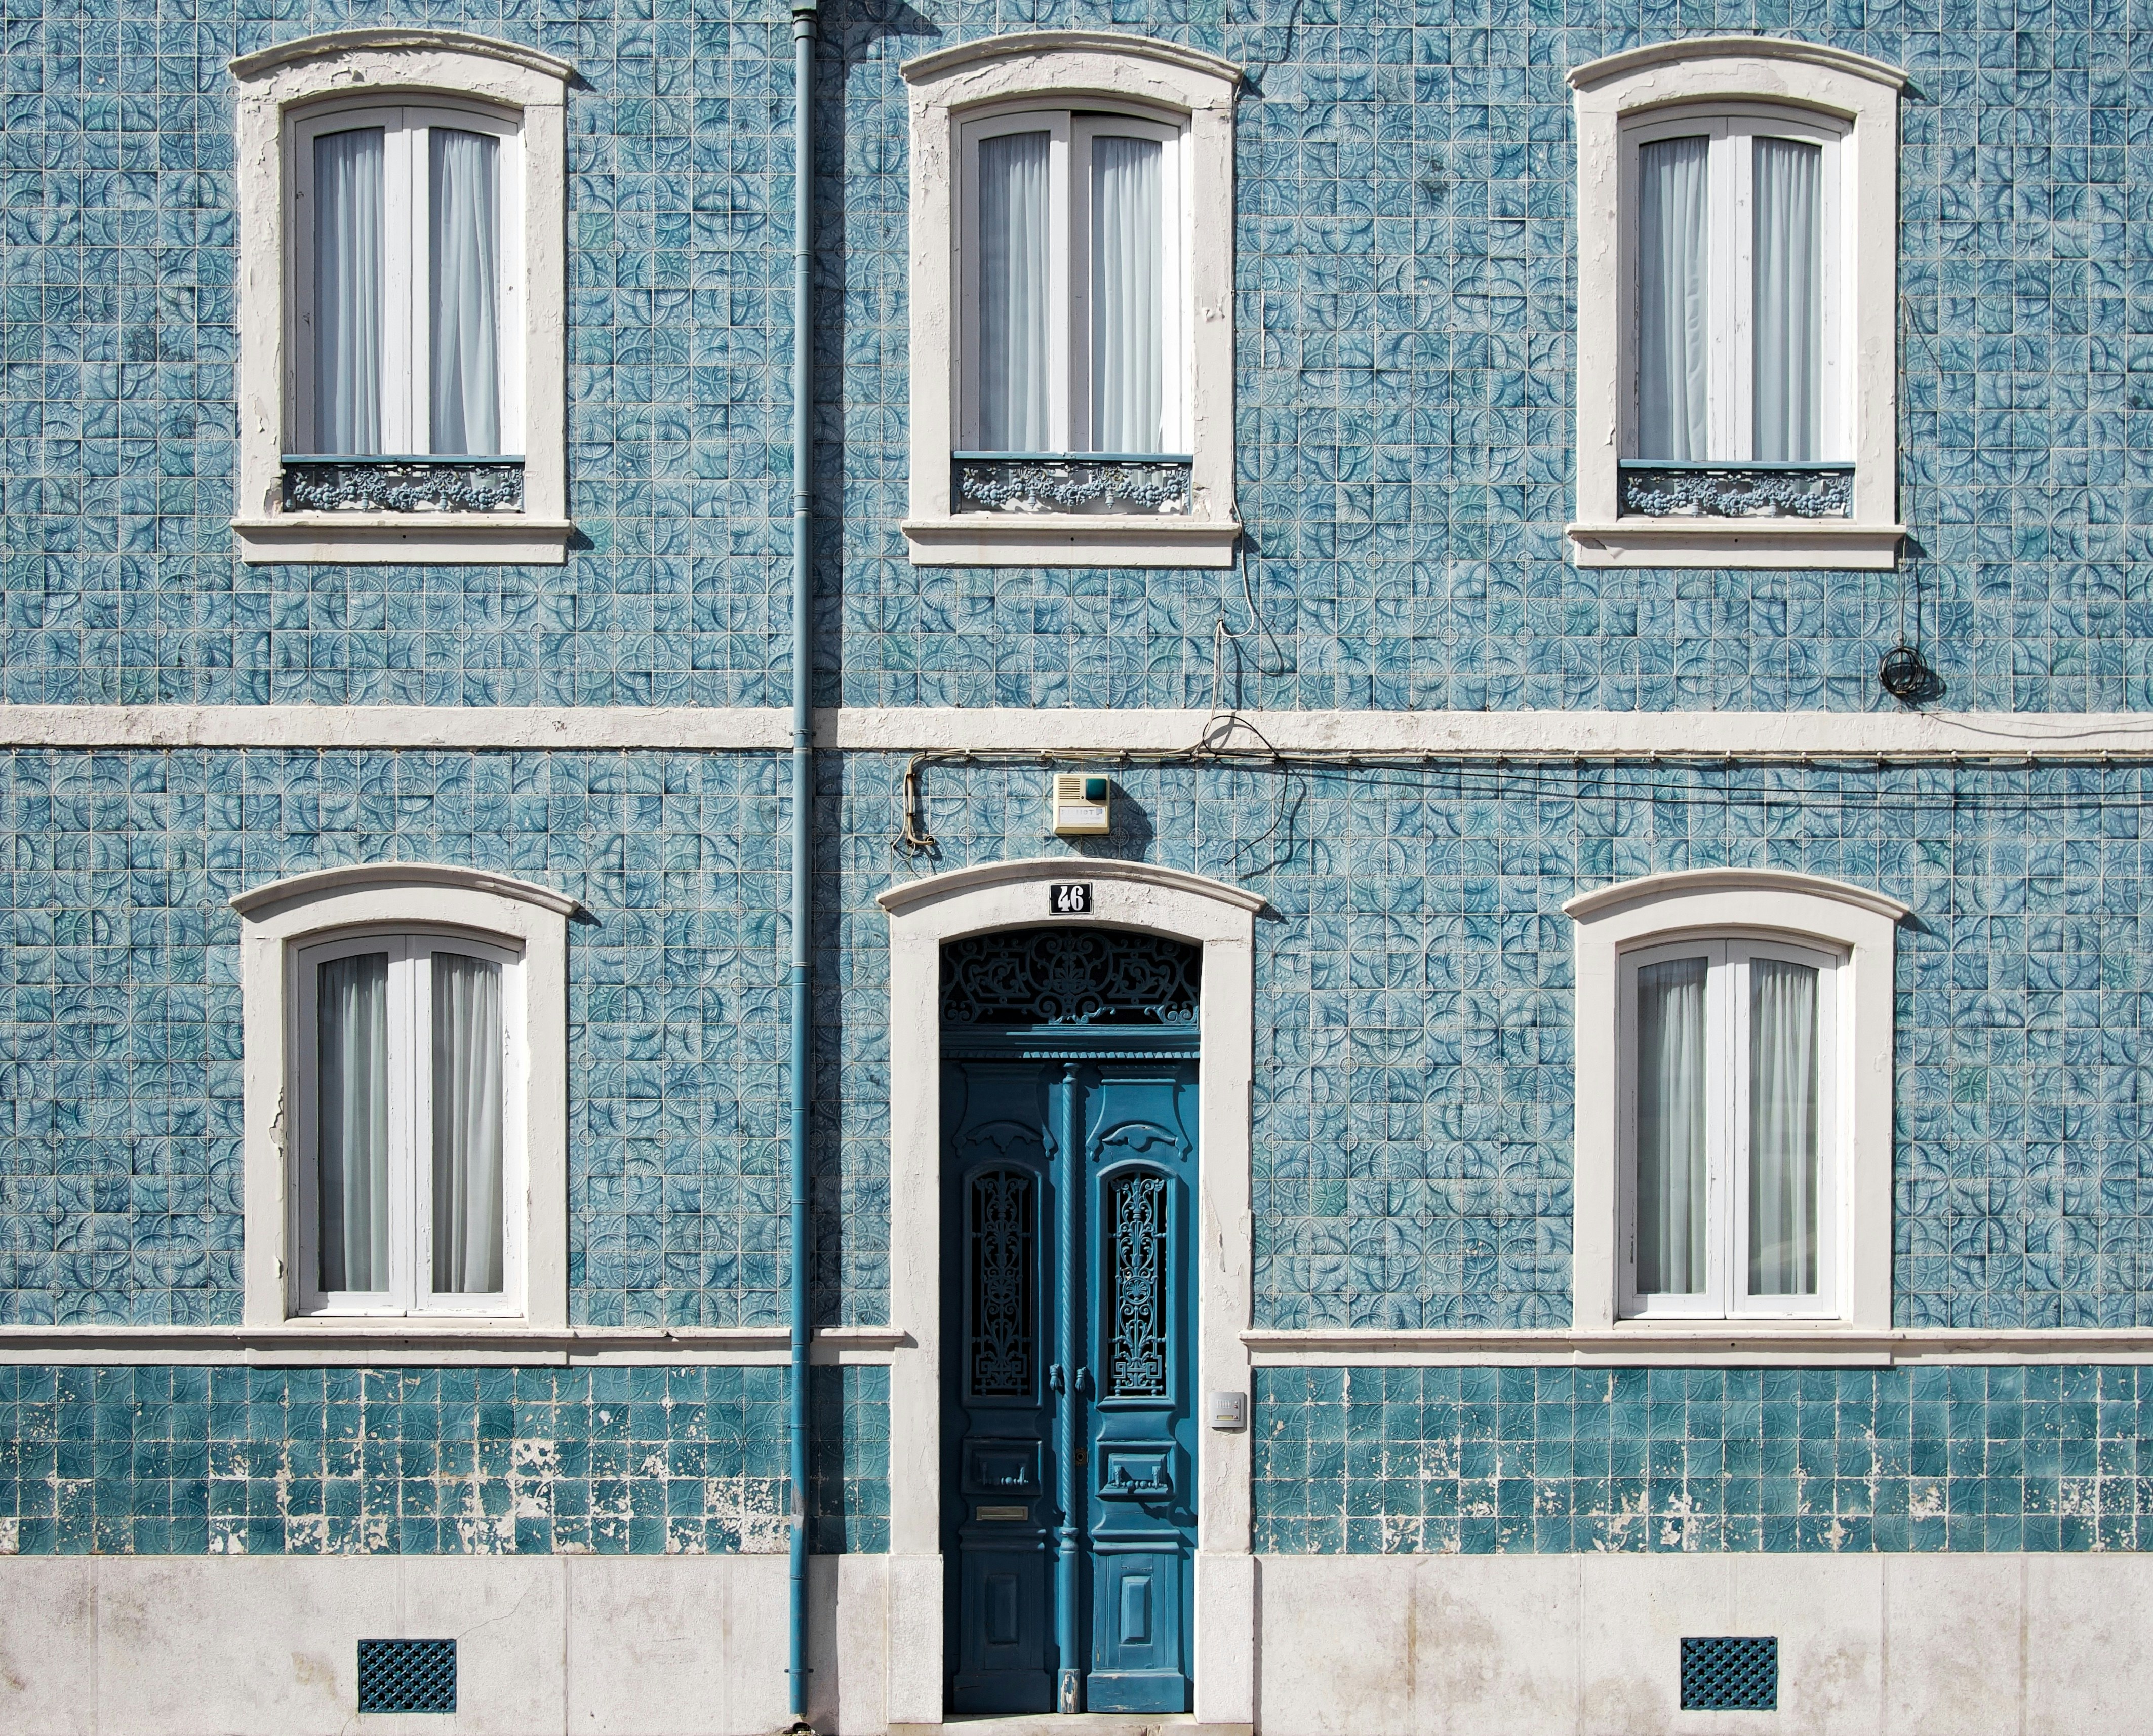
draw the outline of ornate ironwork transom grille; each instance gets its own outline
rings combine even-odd
[[[358,1643],[358,1712],[364,1713],[452,1713],[457,1710],[456,1641],[450,1639],[362,1639]]]
[[[1117,1176],[1108,1187],[1112,1274],[1107,1397],[1163,1397],[1167,1391],[1167,1181],[1160,1173],[1140,1171]]]
[[[1033,1176],[1019,1169],[995,1169],[976,1175],[970,1183],[969,1224],[971,1257],[970,1396],[975,1398],[1031,1397],[1034,1377],[1034,1316],[1036,1281],[1036,1192]]]
[[[1778,1677],[1777,1639],[1771,1637],[1684,1637],[1681,1642],[1681,1708],[1685,1710],[1776,1709]]]
[[[941,952],[941,1017],[944,1026],[1193,1026],[1196,1020],[1201,977],[1202,947],[1153,935],[1076,927],[1057,926],[998,932],[947,943]]]

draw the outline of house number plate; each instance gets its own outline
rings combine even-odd
[[[1051,883],[1050,888],[1050,913],[1056,914],[1090,914],[1094,909],[1092,883]]]

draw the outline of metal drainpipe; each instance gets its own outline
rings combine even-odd
[[[812,406],[813,382],[812,264],[813,221],[812,84],[817,27],[817,0],[792,0],[792,28],[796,75],[792,493],[792,696],[791,912],[791,1358],[789,1469],[791,1498],[789,1698],[795,1730],[807,1730],[809,1352],[811,1331],[809,1272],[811,1249],[809,1139],[811,1036],[810,980],[812,914],[812,580],[810,541]]]

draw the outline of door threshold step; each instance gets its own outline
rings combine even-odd
[[[1250,1736],[1251,1724],[1201,1722],[1192,1714],[1142,1713],[1034,1714],[952,1715],[940,1723],[891,1723],[888,1736]]]

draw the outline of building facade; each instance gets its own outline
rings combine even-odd
[[[1085,1713],[1109,1731],[2121,1731],[2141,1720],[2153,1576],[2153,858],[2140,854],[2153,696],[2150,42],[2127,8],[1714,4],[1616,13],[1546,0],[948,4],[240,7],[45,0],[0,13],[0,1730],[116,1731],[762,1732],[789,1722],[787,1550],[806,1539],[807,1719],[843,1733]],[[812,1324],[803,1479],[793,1469],[791,1295],[804,1269]],[[792,1058],[787,967],[809,964],[810,1063]],[[795,794],[796,673],[812,710],[812,803]]]

